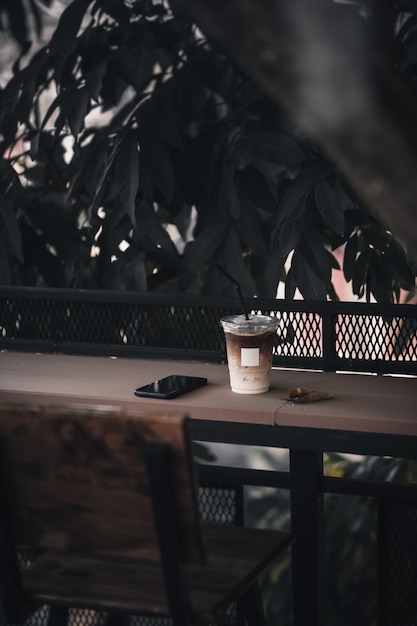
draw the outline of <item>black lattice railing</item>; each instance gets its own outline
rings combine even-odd
[[[203,359],[220,363],[225,357],[224,339],[219,320],[222,316],[241,312],[239,302],[235,300],[222,300],[174,294],[164,295],[160,294],[19,288],[1,287],[0,292],[0,349],[29,349],[86,354],[107,354],[163,358]],[[289,301],[252,299],[247,301],[248,310],[277,316],[278,322],[277,342],[274,351],[274,365],[330,370],[385,372],[417,374],[417,308],[413,305],[381,305],[377,304]]]

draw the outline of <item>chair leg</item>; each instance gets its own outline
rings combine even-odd
[[[47,626],[68,626],[69,610],[68,608],[64,607],[52,606],[54,607],[50,607],[48,622]]]
[[[259,583],[255,581],[244,594],[241,599],[244,617],[245,626],[267,626],[266,618],[262,599],[262,595]]]

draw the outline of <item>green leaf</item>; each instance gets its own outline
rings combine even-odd
[[[56,29],[52,36],[49,46],[53,53],[58,53],[61,51],[66,51],[73,43],[79,31],[84,16],[92,0],[73,0],[70,3],[61,15]]]
[[[74,88],[60,92],[50,105],[42,121],[41,129],[44,129],[48,121],[57,108],[59,110],[59,114],[55,124],[55,134],[58,135],[63,126],[67,123],[71,130],[72,134],[76,137],[83,126],[85,118],[88,112],[89,98],[88,90],[84,86],[78,89]]]
[[[255,131],[253,132],[248,132],[242,137],[243,145],[246,151],[251,152],[261,159],[277,164],[285,165],[289,167],[299,163],[304,159],[304,154],[296,142],[284,134],[261,131]]]
[[[417,33],[413,32],[407,38],[402,44],[403,53],[407,60],[411,64],[415,64],[417,61]]]
[[[395,37],[400,41],[405,38],[411,33],[415,32],[417,29],[417,15],[410,15],[404,20]]]
[[[129,11],[124,3],[119,0],[100,0],[100,5],[104,12],[110,16],[121,26],[124,31],[128,31],[130,24],[130,15]]]
[[[157,124],[150,111],[144,111],[142,117],[139,129],[141,156],[141,162],[143,166],[147,168],[152,178],[154,184],[169,205],[172,201],[174,192],[175,181],[174,172],[169,154],[165,143],[162,138]]]
[[[368,260],[367,257],[367,251],[362,251],[359,255],[354,265],[352,279],[352,289],[353,293],[359,297],[363,297],[366,280]]]
[[[149,252],[150,251],[157,249],[168,254],[172,264],[173,256],[179,257],[176,248],[167,231],[162,225],[160,215],[158,215],[151,203],[144,201],[139,204],[137,211],[137,217],[140,227],[134,231],[134,243],[140,242],[138,246]]]
[[[295,274],[295,272],[292,266],[291,266],[287,274],[287,277],[285,283],[285,299],[288,300],[293,300],[294,298],[297,286]]]
[[[270,298],[276,298],[279,282],[285,280],[285,263],[286,257],[283,257],[279,249],[274,249],[267,259],[265,264],[264,271],[265,297]]]
[[[98,103],[103,81],[103,77],[106,71],[106,63],[102,61],[91,69],[87,74],[86,79],[86,89],[91,99]]]
[[[306,200],[304,199],[295,204],[289,204],[283,207],[278,217],[277,223],[273,231],[273,239],[278,238],[278,243],[282,256],[287,256],[297,245],[303,233],[304,223],[305,218]]]
[[[391,265],[405,284],[404,287],[410,289],[415,285],[415,276],[408,262],[406,254],[401,245],[393,238],[392,239],[388,249],[386,255]]]
[[[248,275],[243,258],[240,240],[236,232],[233,228],[228,231],[225,239],[221,244],[221,249],[218,256],[216,256],[216,262],[228,272],[238,283],[244,296],[249,297],[253,295],[253,291],[248,279]],[[223,292],[232,294],[232,297],[237,297],[237,292],[236,288],[227,277],[220,275],[219,277],[225,287]]]
[[[339,235],[343,237],[345,225],[344,213],[337,200],[336,195],[328,183],[324,180],[320,180],[317,184],[315,188],[314,194],[317,207],[326,225]]]
[[[252,202],[246,198],[241,199],[242,210],[239,218],[236,222],[235,226],[240,238],[247,246],[251,250],[261,257],[265,258],[267,253],[267,242],[260,224],[256,209]]]
[[[194,241],[188,244],[185,250],[181,272],[179,285],[181,290],[185,290],[190,286],[197,276],[202,267],[216,251],[225,237],[225,233],[224,229],[220,227],[220,224],[214,224],[201,231],[201,232]]]
[[[124,210],[130,219],[133,226],[136,226],[136,218],[135,214],[136,208],[136,197],[139,185],[139,156],[136,136],[133,132],[127,134],[120,144],[115,162],[116,172],[116,177],[120,195],[120,199]]]
[[[312,191],[319,181],[324,179],[334,172],[334,167],[322,161],[309,161],[296,177],[296,178],[290,182],[282,198],[283,204],[288,204],[295,203]]]
[[[366,299],[369,303],[371,299],[371,295],[373,295],[377,302],[389,302],[388,292],[390,292],[392,299],[392,287],[391,278],[388,274],[385,266],[378,255],[371,249],[368,254],[368,258],[366,279],[366,283],[365,287],[366,291]],[[387,290],[387,283],[389,283],[389,287]]]
[[[355,232],[348,240],[345,247],[343,262],[343,270],[346,281],[349,282],[351,281],[353,277],[354,267],[358,250],[358,238]]]
[[[159,122],[162,137],[166,143],[173,146],[180,151],[184,151],[184,143],[178,128],[178,123],[179,111],[174,106],[171,92],[169,91],[156,97],[155,110],[155,115]]]
[[[17,220],[16,215],[11,205],[3,198],[1,205],[0,216],[0,241],[2,241],[4,248],[22,264],[24,261],[24,257],[22,244],[19,224]]]
[[[6,285],[10,284],[11,275],[10,274],[10,267],[9,258],[7,252],[5,248],[2,243],[0,239],[0,285]]]
[[[333,256],[329,254],[325,247],[317,229],[313,224],[309,224],[305,234],[301,238],[298,248],[302,254],[310,269],[326,284],[330,283],[332,274]]]
[[[228,164],[224,173],[222,184],[224,187],[224,192],[227,199],[227,202],[231,217],[235,219],[239,219],[241,212],[241,206],[236,186],[234,174],[234,168],[233,164]]]
[[[28,41],[28,32],[25,7],[23,5],[22,0],[13,0],[13,2],[7,2],[5,8],[3,5],[2,9],[6,11],[8,15],[8,23],[12,34],[23,50],[26,49]]]
[[[124,271],[125,277],[126,289],[130,291],[147,291],[147,278],[145,264],[144,260],[143,255],[137,255],[134,260],[126,264]]]
[[[10,147],[10,145],[15,139],[19,119],[18,118],[16,107],[17,107],[22,87],[22,80],[21,76],[14,76],[7,84],[1,94],[0,120],[1,126],[1,133],[4,139],[5,147]]]
[[[62,101],[61,108],[62,112],[66,118],[71,131],[75,138],[81,130],[84,124],[84,121],[88,111],[89,101],[89,96],[86,87],[81,87],[81,88],[67,92],[66,91],[66,96]]]
[[[106,180],[114,161],[116,154],[116,150],[112,146],[104,156],[102,160],[102,168],[98,179],[96,183],[94,196],[92,201],[88,209],[87,214],[88,219],[90,220],[92,215],[94,214],[100,205],[105,188],[106,184]]]
[[[382,252],[384,252],[387,250],[392,239],[392,235],[386,230],[375,224],[371,224],[369,227],[363,228],[362,233],[364,238],[368,243],[369,245]]]
[[[253,204],[258,207],[264,212],[271,214],[276,213],[278,209],[278,202],[271,192],[268,181],[260,170],[253,166],[248,166],[244,171],[238,174],[239,194],[244,197],[250,198]]]
[[[297,249],[294,253],[291,264],[291,268],[294,273],[294,279],[297,287],[305,300],[326,300],[327,294],[325,282],[319,278],[315,271],[311,267],[310,263],[305,258],[303,254]]]

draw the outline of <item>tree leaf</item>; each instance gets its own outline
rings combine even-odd
[[[358,238],[355,232],[348,240],[346,244],[344,252],[343,265],[343,270],[346,281],[349,282],[351,281],[353,277],[354,267],[358,250]]]
[[[7,148],[14,141],[16,134],[18,122],[19,121],[16,108],[22,87],[22,80],[20,76],[14,76],[7,84],[1,94],[0,120],[1,126],[1,133],[4,138],[4,147]]]
[[[326,300],[327,294],[325,282],[321,279],[311,267],[310,263],[305,258],[301,251],[297,249],[294,253],[291,264],[291,269],[293,270],[295,282],[300,292],[305,300]]]
[[[156,96],[155,110],[155,114],[160,124],[161,133],[165,142],[173,146],[180,151],[184,151],[184,143],[178,128],[178,122],[179,112],[174,106],[171,91],[167,91],[162,95]]]
[[[9,0],[3,8],[7,11],[10,30],[13,36],[19,44],[22,49],[26,48],[28,41],[28,32],[26,16],[26,12],[22,2],[22,0]]]
[[[240,201],[236,187],[234,163],[224,161],[224,164],[221,189],[222,205],[230,214],[235,219],[239,219],[241,211]]]
[[[352,279],[352,289],[353,293],[359,297],[363,297],[364,291],[364,287],[366,283],[367,263],[367,251],[362,251],[359,255],[354,265]]]
[[[417,32],[412,32],[406,39],[406,40],[402,42],[402,49],[403,53],[407,60],[411,64],[415,64],[417,60]]]
[[[36,0],[30,0],[30,4],[34,20],[37,35],[39,36],[41,35],[42,27],[42,18],[36,2]]]
[[[306,232],[302,237],[298,246],[298,248],[312,271],[327,285],[331,281],[332,269],[332,262],[333,256],[328,253],[321,238],[317,229],[314,224],[310,224]]]
[[[287,256],[297,245],[303,233],[306,204],[306,200],[304,199],[296,203],[287,205],[282,208],[276,225],[273,231],[273,236],[276,246],[276,238],[278,238],[278,243],[282,256]]]
[[[135,214],[136,208],[136,197],[139,185],[139,158],[137,141],[135,133],[131,132],[126,134],[120,145],[115,162],[116,172],[116,177],[120,195],[120,199],[123,206],[123,210],[127,214],[131,221],[132,225],[136,227],[136,218]]]
[[[106,63],[102,61],[92,68],[88,73],[86,79],[86,89],[90,97],[96,102],[98,102],[103,82],[103,77],[105,73],[107,68]]]
[[[87,89],[84,86],[78,89],[65,92],[65,98],[63,98],[61,105],[61,109],[67,121],[73,135],[76,137],[81,130],[84,124],[84,121],[88,111],[89,97]]]
[[[147,291],[147,278],[144,257],[143,253],[139,255],[136,255],[135,259],[128,263],[126,265],[124,269],[126,289],[130,291]]]
[[[62,13],[57,26],[51,38],[49,46],[51,50],[54,54],[60,51],[65,51],[71,47],[78,33],[85,14],[92,0],[73,0],[70,3]]]
[[[294,270],[292,266],[290,266],[285,283],[285,300],[293,300],[294,298],[297,287],[296,279]]]
[[[0,220],[0,239],[3,243],[5,249],[21,263],[24,261],[24,257],[20,229],[19,224],[15,213],[9,202],[3,198],[1,203]]]
[[[165,199],[168,204],[171,203],[174,193],[175,177],[169,153],[165,144],[162,138],[155,120],[149,111],[143,111],[139,128],[140,145],[141,153],[141,162],[143,166],[147,168],[151,176],[155,186]]]
[[[0,238],[0,285],[6,285],[10,284],[11,280],[10,266],[9,257],[6,250]]]
[[[276,298],[279,284],[280,281],[285,281],[285,263],[286,257],[283,257],[279,249],[274,249],[268,257],[264,269],[265,297],[270,298]]]
[[[202,267],[216,251],[224,239],[226,234],[220,224],[213,224],[202,230],[195,240],[186,246],[182,266],[179,285],[181,290],[185,290],[190,286],[197,276]]]
[[[242,198],[241,202],[242,206],[242,210],[239,218],[236,222],[235,226],[240,238],[247,246],[251,250],[261,257],[265,258],[267,254],[267,243],[266,238],[260,224],[256,209],[251,200],[247,198]]]
[[[396,35],[397,39],[400,41],[407,37],[411,33],[415,32],[417,29],[417,16],[412,14],[407,17],[404,20]]]
[[[240,239],[236,231],[232,227],[228,232],[220,247],[221,248],[216,258],[216,262],[227,271],[238,283],[244,296],[249,297],[253,296],[253,291],[250,283],[242,254]],[[224,286],[222,290],[222,294],[238,298],[236,286],[226,277],[220,273],[219,279]]]
[[[415,283],[415,275],[410,266],[405,252],[401,245],[393,237],[388,248],[386,255],[390,263],[393,268],[404,282],[405,283],[404,288],[411,289]]]
[[[100,0],[100,5],[104,12],[110,16],[121,26],[124,31],[128,31],[130,24],[130,15],[129,11],[124,3],[119,0]]]
[[[278,203],[271,191],[268,181],[265,177],[263,172],[259,171],[255,166],[248,166],[243,172],[239,173],[238,179],[239,189],[239,194],[244,196],[250,198],[253,204],[261,209],[266,213],[272,214],[277,212],[278,208]]]
[[[106,183],[106,179],[109,173],[114,161],[116,154],[116,150],[112,146],[105,155],[102,160],[102,168],[99,177],[96,182],[94,196],[92,201],[87,211],[88,220],[90,220],[92,215],[93,215],[99,206],[105,187]]]
[[[342,208],[339,204],[335,193],[328,183],[324,180],[320,180],[316,185],[314,193],[316,205],[326,225],[339,235],[343,237],[345,226],[344,214]]]
[[[324,179],[334,172],[334,167],[325,162],[317,160],[312,160],[306,163],[306,164],[296,177],[287,187],[282,199],[283,204],[295,203],[312,191],[319,181]]]
[[[242,137],[245,150],[266,161],[287,166],[292,166],[300,162],[304,159],[304,155],[298,144],[285,134],[261,131],[246,132]]]
[[[146,201],[142,201],[138,206],[137,211],[137,218],[141,228],[135,229],[133,237],[134,243],[139,245],[140,248],[150,252],[159,249],[159,259],[162,253],[167,254],[171,264],[174,263],[173,257],[178,258],[178,252],[171,238],[161,222],[161,219],[150,202]]]

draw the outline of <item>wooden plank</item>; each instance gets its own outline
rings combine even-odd
[[[156,558],[158,548],[154,528],[146,471],[141,456],[148,441],[161,440],[171,445],[174,457],[173,478],[180,508],[179,515],[184,548],[188,559],[200,561],[203,557],[195,490],[189,471],[189,451],[185,445],[187,421],[181,414],[164,413],[151,415],[115,407],[70,405],[66,406],[41,405],[25,406],[0,404],[0,427],[3,463],[7,464],[8,487],[13,506],[17,539],[21,544],[36,545],[52,550],[93,551],[104,554],[122,555],[134,552]]]
[[[39,559],[34,567],[24,572],[25,587],[40,600],[46,603],[51,602],[58,598],[76,606],[136,613],[143,615],[168,615],[169,613],[161,571],[156,563],[137,558],[132,554],[131,558],[117,559],[106,556],[91,558],[73,553],[51,552]],[[187,567],[192,608],[200,620],[204,619],[209,623],[215,614],[225,608],[241,594],[253,580],[291,541],[290,534],[271,530],[255,529],[221,525],[213,526],[208,525],[204,528],[207,545],[208,560],[205,566],[191,565]]]

